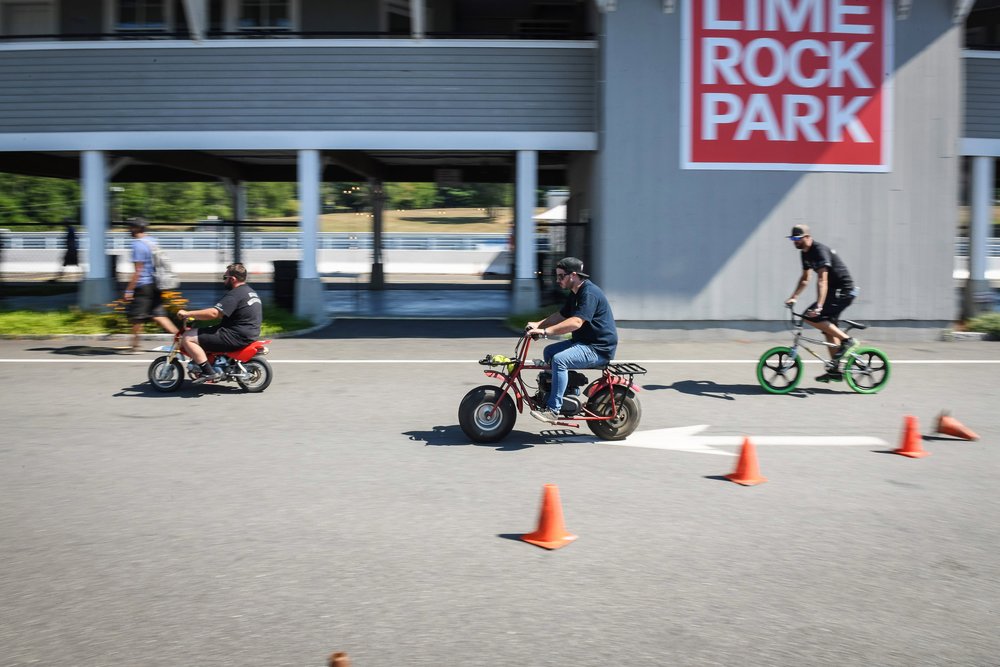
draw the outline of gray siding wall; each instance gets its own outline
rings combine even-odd
[[[1000,58],[998,53],[991,53],[989,57],[967,54],[963,62],[965,70],[965,120],[963,136],[970,138],[1000,139]]]
[[[168,48],[103,48],[0,51],[0,133],[128,131],[304,130],[308,131],[419,130],[595,132],[595,48],[542,48],[313,45],[301,46],[187,46]]]
[[[863,291],[846,316],[872,320],[948,322],[957,314],[952,273],[952,246],[957,220],[958,142],[960,119],[960,27],[952,26],[949,3],[914,3],[908,20],[895,21],[894,89],[890,173],[829,173],[765,171],[696,171],[680,169],[681,5],[674,14],[663,13],[658,2],[621,3],[604,17],[601,147],[595,177],[594,278],[610,297],[618,320],[685,323],[711,321],[774,321],[784,319],[783,301],[791,294],[801,272],[799,254],[785,237],[794,223],[810,223],[816,238],[838,250]],[[800,299],[812,301],[816,293],[813,283]]]

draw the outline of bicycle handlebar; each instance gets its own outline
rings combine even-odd
[[[805,313],[796,313],[794,310],[794,303],[786,303],[785,306],[789,309],[791,320],[795,317],[805,318]]]

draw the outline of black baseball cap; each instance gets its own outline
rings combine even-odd
[[[140,217],[136,218],[132,218],[127,221],[128,226],[141,229],[147,229],[149,222],[143,218]]]
[[[577,273],[582,278],[589,278],[590,276],[583,272],[584,264],[580,259],[573,257],[565,257],[557,263],[556,268],[560,268],[567,273]]]
[[[793,226],[791,233],[787,238],[794,240],[796,240],[802,237],[810,235],[810,230],[808,225],[803,224]]]

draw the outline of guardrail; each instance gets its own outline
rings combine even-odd
[[[505,250],[509,240],[509,234],[453,234],[387,233],[382,235],[382,249],[391,250]],[[233,248],[232,232],[157,232],[151,233],[165,250],[224,250]],[[17,249],[59,250],[65,248],[65,232],[8,232],[4,231],[4,248]],[[241,248],[250,250],[265,249],[285,250],[301,248],[301,236],[282,232],[243,232],[241,236]],[[369,233],[323,232],[318,234],[317,249],[373,249],[373,235]],[[127,233],[113,232],[107,235],[105,246],[107,251],[129,250],[131,238]],[[538,234],[537,238],[538,250],[548,250],[550,246],[549,234]],[[78,235],[78,244],[81,251],[89,247],[87,234],[81,231]]]
[[[451,234],[385,233],[383,237],[382,248],[389,250],[505,250],[510,238],[508,234]],[[152,234],[166,250],[224,250],[233,248],[232,232],[157,232],[153,230]],[[13,232],[3,231],[4,247],[11,249],[38,249],[59,250],[65,248],[65,233],[60,231],[48,232]],[[241,249],[265,249],[285,250],[302,248],[299,234],[283,232],[243,232],[241,236]],[[318,234],[317,249],[371,249],[373,244],[372,233],[323,232]],[[107,234],[106,250],[128,250],[131,238],[127,233],[114,232]],[[968,238],[956,237],[954,244],[954,257],[968,257]],[[536,235],[537,251],[548,251],[553,246],[548,232],[541,232]],[[1000,258],[1000,238],[989,238],[987,257]],[[88,248],[87,233],[79,232],[78,241],[80,250]]]

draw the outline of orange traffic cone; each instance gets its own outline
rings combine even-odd
[[[576,535],[568,533],[565,529],[562,509],[557,484],[545,484],[544,489],[542,506],[537,530],[533,533],[522,535],[521,540],[548,549],[558,549],[577,539]]]
[[[729,480],[742,485],[754,485],[768,481],[760,472],[755,447],[748,437],[744,437],[740,456],[735,472],[724,476]]]
[[[351,667],[351,662],[346,652],[336,652],[329,657],[329,667]]]
[[[979,439],[979,435],[969,429],[955,419],[949,416],[946,411],[941,413],[938,420],[936,432],[961,439],[974,441]]]
[[[900,447],[899,449],[893,451],[893,453],[913,458],[922,458],[930,455],[930,452],[923,451],[921,442],[922,438],[919,432],[918,420],[915,416],[907,415],[904,418],[904,431]]]

